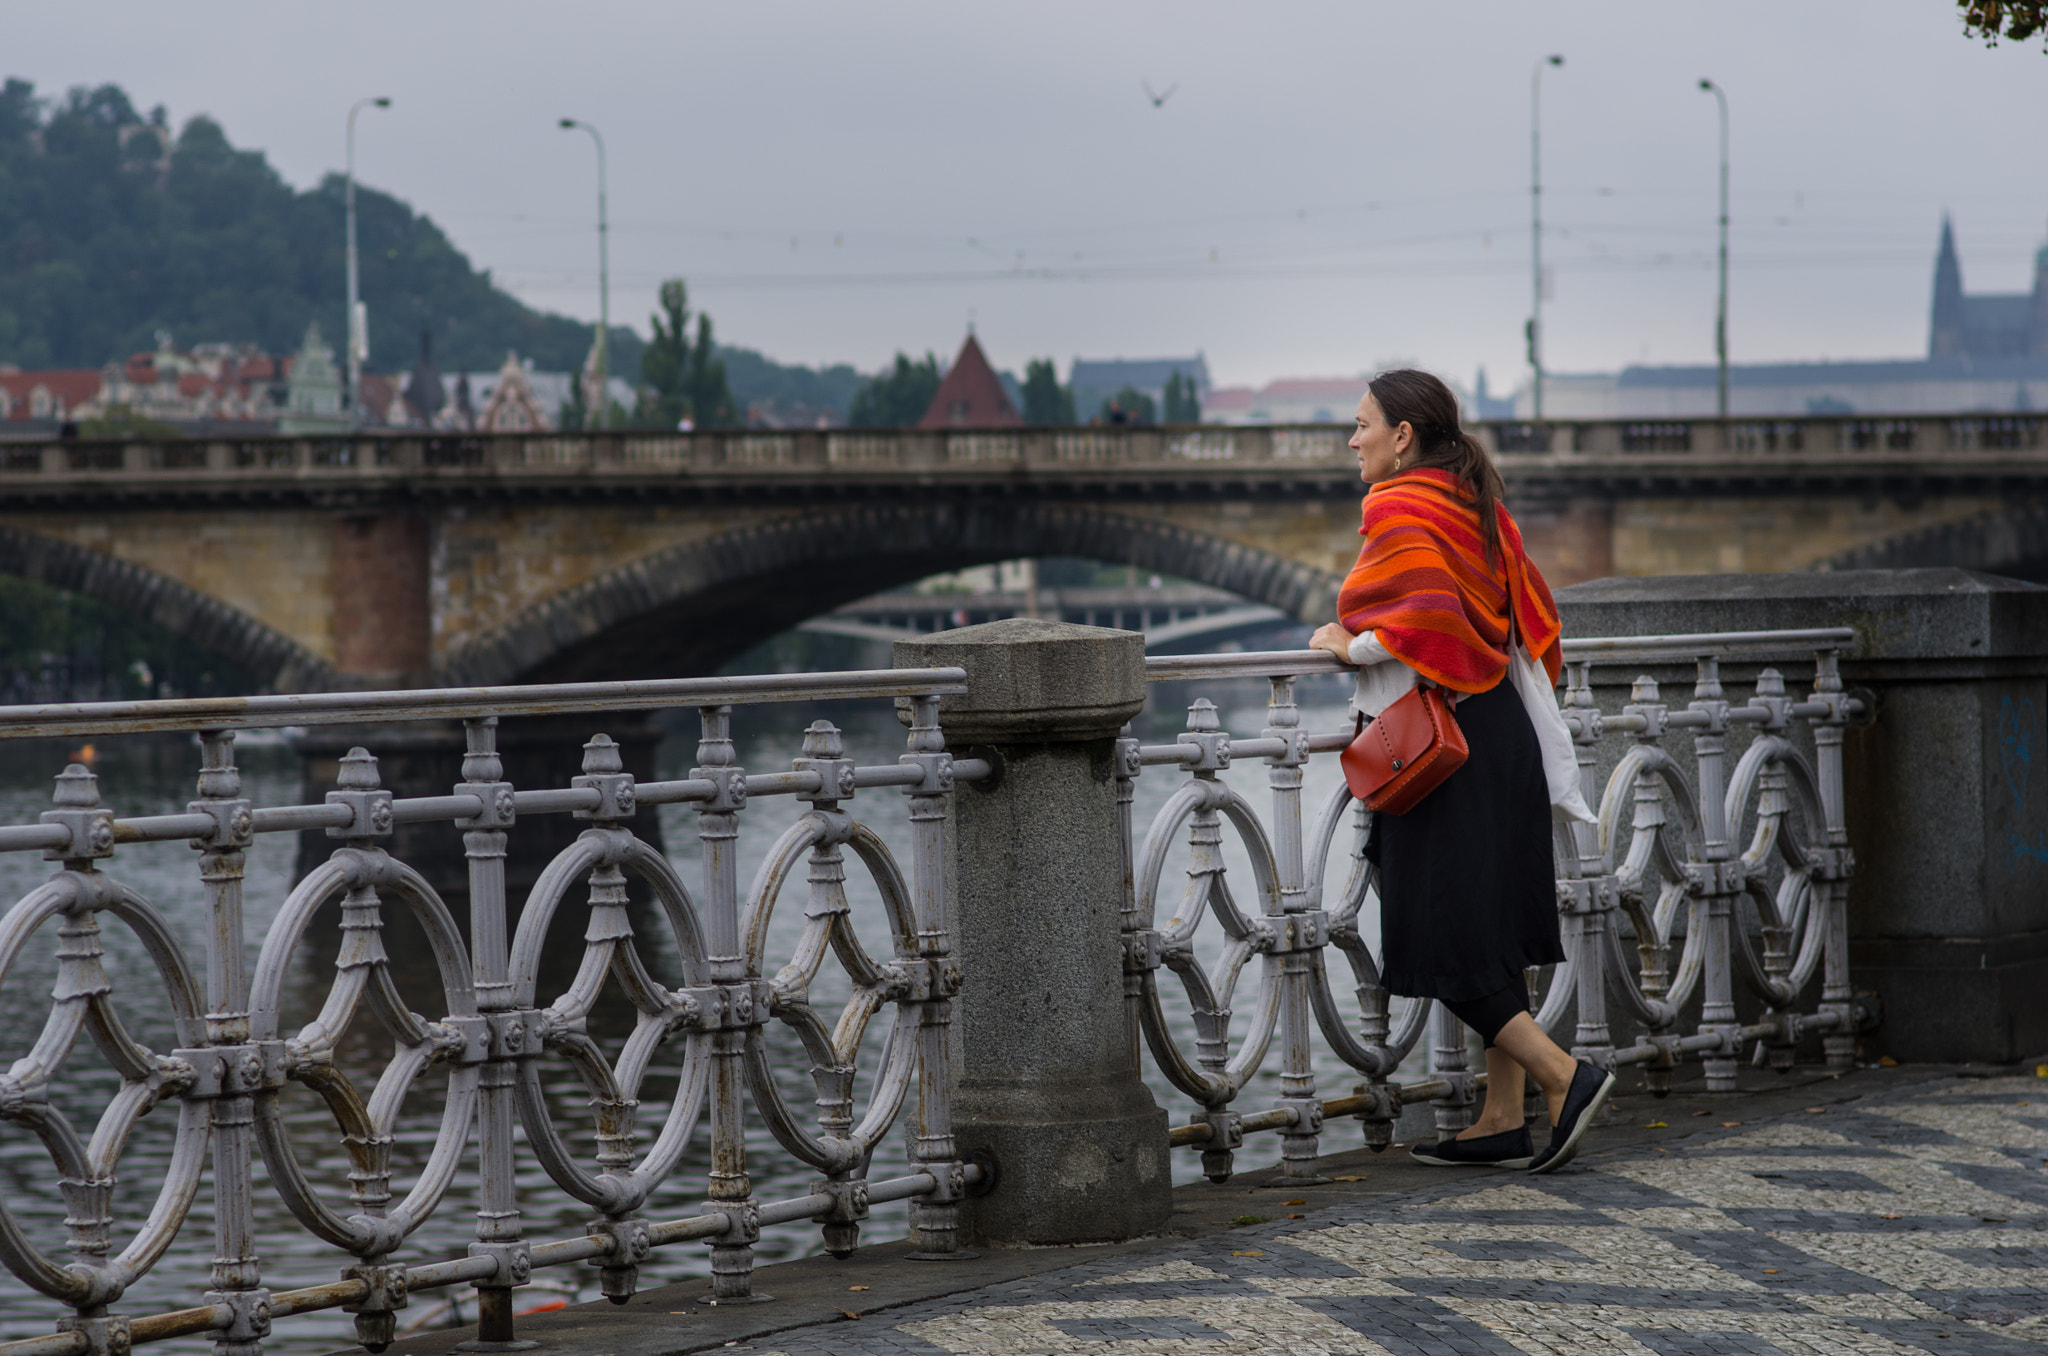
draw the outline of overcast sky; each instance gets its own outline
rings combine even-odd
[[[563,114],[591,120],[609,140],[613,318],[642,328],[660,279],[683,274],[727,340],[791,361],[879,366],[898,348],[950,355],[971,320],[995,362],[1204,352],[1219,383],[1362,371],[1405,357],[1466,381],[1484,363],[1497,389],[1524,380],[1521,328],[1529,309],[1530,69],[1547,52],[1567,58],[1541,80],[1550,368],[1565,371],[1712,359],[1717,130],[1707,75],[1728,91],[1733,165],[1732,349],[1736,362],[1924,354],[1933,252],[1942,211],[1954,213],[1968,290],[2025,290],[2048,229],[2048,59],[2039,42],[1989,51],[1963,36],[1951,0],[1432,0],[1428,3],[827,3],[385,3],[243,6],[103,0],[91,7],[10,5],[0,65],[51,94],[76,83],[119,82],[141,108],[167,104],[175,125],[205,111],[302,187],[344,163],[344,113],[356,96],[389,94],[395,106],[359,120],[358,174],[432,216],[477,264],[533,305],[596,317],[595,158],[589,138],[556,127]]]

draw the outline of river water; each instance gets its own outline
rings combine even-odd
[[[786,769],[808,722],[824,716],[844,727],[848,754],[863,764],[894,763],[904,735],[887,703],[741,708],[734,723],[740,763],[751,771]],[[107,740],[91,751],[103,801],[124,816],[178,812],[191,797],[198,750],[187,740]],[[169,921],[203,983],[206,918],[193,849],[180,842],[125,847],[102,868],[146,895]],[[48,1255],[62,1257],[64,1207],[48,1153],[23,1126],[0,1122],[0,1188],[15,1219]],[[115,1308],[138,1315],[195,1304],[208,1283],[213,1228],[210,1172],[183,1230],[165,1258]],[[278,1289],[333,1280],[347,1259],[301,1230],[268,1186],[259,1163],[256,1202],[266,1284]],[[159,1052],[175,1045],[153,970],[130,934],[108,917],[103,938],[116,1006],[135,1038]],[[55,929],[48,928],[0,986],[0,1067],[27,1053],[48,1012]],[[1167,742],[1185,720],[1181,704],[1200,694],[1216,701],[1231,732],[1252,737],[1266,721],[1264,682],[1160,685],[1137,731],[1148,742]],[[312,1095],[293,1085],[281,1095],[298,1159],[332,1205],[347,1213],[347,1165],[331,1118]],[[121,1161],[115,1207],[117,1250],[144,1217],[167,1168],[172,1108],[146,1116]],[[30,822],[50,804],[51,778],[79,748],[40,743],[6,746],[0,761],[0,823]],[[299,840],[292,834],[263,835],[248,855],[246,898],[250,964],[295,879]],[[475,1178],[467,1169],[396,1259],[411,1264],[461,1255],[474,1234]],[[247,794],[259,807],[301,800],[299,755],[282,743],[245,740],[236,750]],[[89,1041],[81,1039],[51,1099],[88,1136],[117,1081]],[[589,1211],[559,1191],[523,1150],[520,1194],[528,1237],[537,1241],[579,1234]],[[438,1135],[443,1086],[437,1076],[414,1086],[399,1125],[394,1185],[401,1194]],[[332,979],[333,936],[311,934],[295,956],[284,1030],[292,1033],[316,1010]],[[814,1176],[754,1123],[748,1154],[758,1200],[801,1196]],[[742,889],[775,837],[807,807],[785,796],[752,800],[742,817]],[[47,1333],[64,1308],[0,1272],[0,1340]],[[324,1352],[352,1341],[352,1321],[336,1311],[281,1319],[268,1346],[284,1353]],[[585,1092],[564,1063],[550,1062],[546,1077],[556,1121],[589,1161],[594,1149]],[[701,1122],[690,1157],[642,1213],[658,1220],[696,1213],[708,1165]],[[895,791],[864,791],[849,807],[908,863],[908,799]],[[808,1063],[789,1029],[772,1022],[767,1030],[783,1096],[809,1123]],[[518,1307],[597,1298],[595,1269],[578,1265],[538,1271]],[[856,929],[872,956],[889,954],[877,890],[848,852],[848,889]],[[400,1316],[400,1330],[475,1320],[470,1290],[421,1292]],[[700,866],[693,813],[683,805],[658,808],[664,848],[694,890]],[[343,1047],[343,1066],[366,1095],[391,1046],[361,1017]],[[791,954],[803,925],[804,874],[798,869],[776,912],[768,946],[770,972]],[[707,1275],[708,1251],[698,1243],[659,1249],[641,1270],[643,1285]],[[1302,682],[1302,727],[1314,731],[1341,729],[1345,715],[1339,679]],[[0,903],[19,899],[57,868],[33,853],[0,854]],[[756,1251],[763,1264],[819,1250],[817,1226],[797,1224],[768,1229]],[[1137,837],[1186,774],[1153,767],[1137,783]],[[1318,755],[1306,770],[1305,831],[1340,781],[1334,755]],[[651,1144],[676,1083],[672,1074],[650,1078],[641,1095],[640,1145]],[[685,715],[659,752],[661,777],[684,776],[694,750],[694,718]],[[1251,760],[1223,774],[1268,820],[1271,806],[1264,763]],[[642,953],[657,976],[678,983],[650,910],[635,913]],[[621,1000],[592,1014],[592,1031],[614,1056],[633,1015]],[[850,986],[829,959],[811,994],[829,1023]],[[1316,1065],[1322,1096],[1341,1095],[1357,1079],[1317,1041]],[[1228,833],[1225,852],[1237,900],[1257,909],[1246,853]],[[1277,1049],[1237,1105],[1256,1110],[1278,1096]],[[906,1205],[877,1206],[864,1237],[881,1241],[904,1233]],[[870,1175],[880,1179],[906,1170],[902,1137],[893,1132],[878,1151]],[[1149,1067],[1146,1074],[1173,1123],[1184,1123],[1191,1105]],[[551,972],[573,969],[577,930],[551,933]],[[1259,1136],[1238,1156],[1241,1169],[1277,1159],[1277,1138]],[[870,1028],[860,1067],[874,1070],[892,1013],[885,1011]],[[1174,913],[1182,877],[1171,862],[1161,889],[1161,920]],[[1169,1020],[1192,1051],[1192,1027],[1184,1001],[1168,997]],[[1334,1150],[1356,1146],[1347,1122],[1333,1122],[1324,1141]],[[1176,1150],[1176,1181],[1199,1177],[1196,1154]],[[1252,1010],[1257,967],[1249,968],[1234,1007]],[[1341,842],[1328,875],[1333,903],[1346,863]],[[1330,977],[1348,1009],[1350,981],[1339,965]],[[1202,953],[1221,950],[1213,919],[1204,929]],[[195,1353],[209,1348],[196,1338],[157,1347]],[[564,914],[577,914],[581,895],[571,893]]]

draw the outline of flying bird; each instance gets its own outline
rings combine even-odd
[[[1179,88],[1177,82],[1169,87],[1163,92],[1156,93],[1150,88],[1149,81],[1141,80],[1141,87],[1154,108],[1162,107],[1165,101]]]

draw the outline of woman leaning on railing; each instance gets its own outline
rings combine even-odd
[[[1376,813],[1365,855],[1378,871],[1386,986],[1391,993],[1439,1001],[1485,1040],[1488,1080],[1484,1113],[1457,1137],[1411,1150],[1421,1162],[1553,1171],[1567,1163],[1614,1086],[1614,1075],[1570,1056],[1530,1016],[1525,968],[1562,962],[1551,832],[1552,813],[1592,821],[1578,787],[1577,766],[1552,690],[1560,670],[1560,619],[1550,593],[1502,500],[1502,481],[1482,445],[1460,429],[1456,398],[1439,379],[1422,371],[1394,370],[1376,376],[1359,405],[1351,443],[1369,490],[1362,507],[1364,546],[1339,595],[1340,622],[1320,627],[1310,643],[1359,668],[1354,708],[1367,721],[1421,682],[1444,688],[1469,748],[1469,760],[1404,814]],[[1553,1134],[1546,1150],[1535,1152],[1521,1105],[1525,1070],[1547,1097]]]

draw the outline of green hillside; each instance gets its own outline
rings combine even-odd
[[[11,77],[0,90],[0,361],[23,367],[92,367],[153,345],[156,330],[168,330],[182,342],[252,340],[273,353],[295,349],[310,319],[337,343],[343,331],[344,193],[339,175],[301,194],[283,181],[261,152],[235,149],[218,123],[197,116],[171,137],[163,109],[144,119],[117,86],[75,90],[61,100],[39,100],[31,83]],[[433,330],[437,362],[446,369],[494,367],[512,347],[544,369],[574,369],[590,349],[591,329],[580,321],[535,311],[496,287],[427,219],[393,197],[358,185],[359,250],[376,367],[409,367],[423,329]],[[622,327],[612,342],[616,371],[635,372],[642,342]]]
[[[196,116],[173,136],[164,109],[141,115],[118,86],[73,90],[61,99],[38,98],[31,82],[10,77],[0,89],[0,362],[24,368],[96,366],[154,346],[158,329],[182,343],[253,341],[269,352],[291,352],[313,319],[337,348],[343,333],[344,187],[338,174],[301,193],[285,183],[260,151],[237,150],[213,120]],[[397,198],[357,185],[361,291],[369,307],[372,367],[386,371],[410,368],[423,330],[433,331],[435,361],[443,370],[494,369],[512,348],[544,370],[576,370],[587,356],[593,333],[585,322],[534,310],[494,285],[431,221]],[[766,401],[845,413],[861,378],[845,365],[821,370],[778,364],[749,349],[721,347],[739,406]],[[634,379],[646,343],[629,328],[615,325],[610,349],[613,374]],[[630,314],[631,298],[614,298]]]

